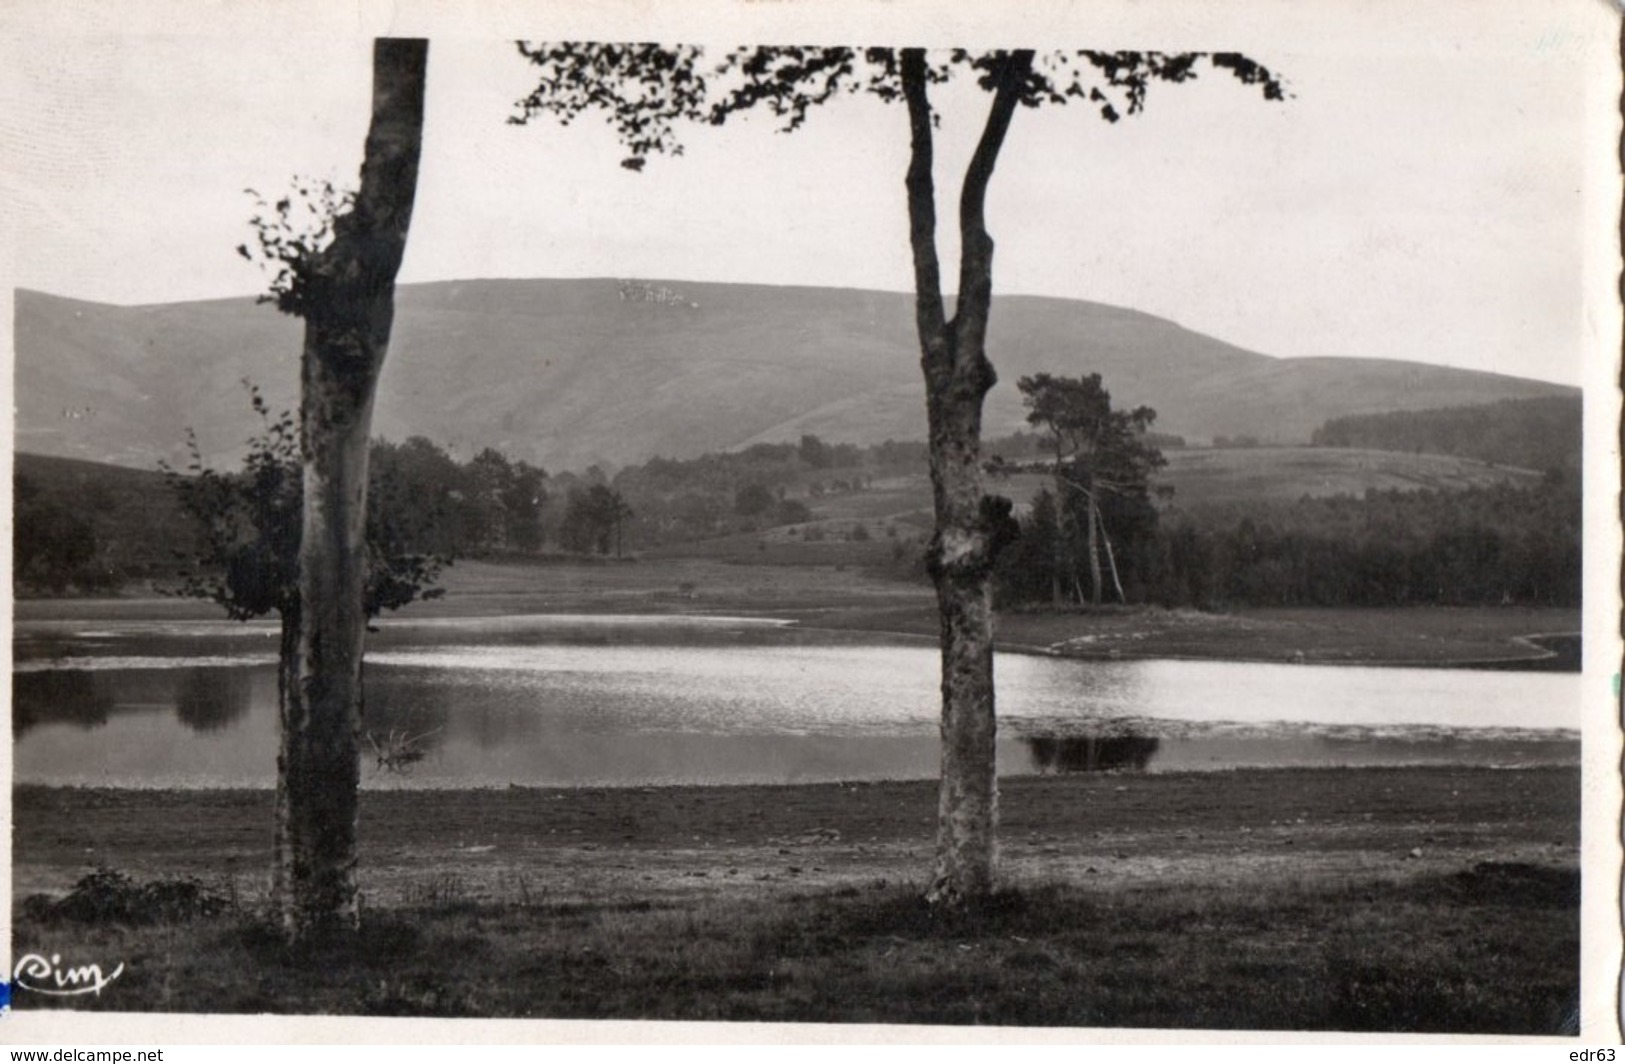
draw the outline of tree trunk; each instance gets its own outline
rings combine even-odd
[[[365,533],[368,449],[373,400],[391,332],[395,278],[402,258],[413,205],[421,144],[427,41],[383,39],[375,42],[372,117],[355,205],[335,222],[334,243],[317,255],[304,281],[305,338],[301,365],[304,494],[298,609],[283,668],[274,903],[283,932],[292,939],[359,924],[360,903],[356,885],[357,793],[362,712],[361,669],[365,624]]]
[[[900,69],[911,125],[911,159],[906,182],[916,286],[916,315],[927,395],[930,459],[936,526],[928,560],[941,616],[942,763],[935,866],[927,900],[953,908],[973,903],[991,893],[994,885],[997,796],[992,636],[991,570],[1009,514],[983,495],[980,456],[982,401],[997,379],[983,349],[990,306],[993,244],[982,217],[986,192],[1032,53],[1016,52],[1004,62],[990,115],[967,173],[960,198],[961,264],[958,303],[953,321],[945,321],[935,240],[932,127],[923,50],[904,50]]]
[[[1096,515],[1099,523],[1099,530],[1114,588],[1120,604],[1126,604],[1126,597],[1121,581],[1109,535],[1104,528],[1103,520],[1100,521],[1098,511]]]
[[[296,669],[300,628],[299,602],[296,594],[291,601],[284,602],[280,609],[280,637],[278,667],[279,744],[277,766],[277,786],[275,796],[275,827],[272,886],[272,898],[280,913],[281,901],[289,895],[292,862],[287,832],[288,808],[287,768],[289,761],[289,739],[293,733],[288,724],[290,712],[299,704],[293,693],[297,691]]]
[[[1091,601],[1094,606],[1102,605],[1102,573],[1100,563],[1099,533],[1100,523],[1097,501],[1092,491],[1087,497],[1087,547],[1091,585]]]
[[[1052,608],[1058,611],[1064,606],[1064,579],[1066,571],[1065,526],[1065,486],[1060,470],[1060,459],[1058,454],[1054,482],[1056,504],[1055,511],[1055,524],[1052,551]]]

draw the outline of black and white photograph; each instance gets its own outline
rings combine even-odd
[[[903,0],[424,4],[145,0],[119,7],[23,0],[0,11],[0,287],[11,354],[10,740],[0,761],[9,850],[0,867],[0,1043],[293,1042],[314,1016],[331,1042],[683,1040],[698,1022],[781,1043],[965,1038],[985,1027],[1066,1041],[1283,1039],[1620,1043],[1620,9],[1588,0],[1039,3],[1024,8]]]

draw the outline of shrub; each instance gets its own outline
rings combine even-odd
[[[104,867],[83,876],[66,896],[55,900],[42,896],[30,897],[25,904],[25,914],[42,922],[147,924],[188,920],[200,916],[216,916],[231,908],[228,898],[210,890],[192,878],[137,883],[122,873]]]

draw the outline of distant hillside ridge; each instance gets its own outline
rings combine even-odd
[[[396,440],[419,434],[443,443],[464,459],[486,445],[548,469],[624,466],[658,455],[685,457],[812,435],[861,444],[925,438],[925,409],[910,295],[898,292],[601,278],[569,280],[474,280],[401,286],[393,339],[375,413],[375,433]],[[193,426],[210,461],[231,462],[253,430],[242,379],[255,381],[275,410],[294,406],[302,324],[248,298],[123,307],[18,290],[15,295],[17,449],[147,468],[184,459],[184,429]],[[1151,404],[1159,413],[1157,429],[1201,442],[1223,434],[1285,444],[1307,443],[1316,427],[1341,416],[1579,394],[1575,388],[1487,373],[1379,359],[1280,359],[1232,345],[1138,311],[1085,301],[1005,295],[994,300],[988,348],[1002,381],[987,398],[986,431],[992,437],[1025,427],[1016,379],[1040,371],[1072,376],[1099,371],[1118,405]]]
[[[1311,442],[1318,446],[1362,448],[1448,455],[1538,470],[1552,469],[1579,472],[1583,445],[1583,407],[1579,397],[1555,396],[1529,399],[1510,399],[1484,405],[1351,416],[1332,419],[1314,432]]]

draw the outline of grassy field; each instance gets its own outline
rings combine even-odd
[[[1520,661],[1530,667],[1578,669],[1577,637],[1558,659],[1526,639],[1529,635],[1580,632],[1579,610],[1559,608],[1244,609],[1221,614],[1147,607],[1104,607],[1066,611],[1006,611],[996,618],[996,635],[1003,648],[1102,658],[1182,657],[1204,659],[1369,664],[1457,665]],[[548,613],[715,614],[782,617],[810,627],[937,637],[938,625],[934,595],[927,583],[885,577],[851,564],[732,563],[715,558],[667,557],[614,562],[459,562],[444,574],[445,597],[382,618],[381,624],[431,617]],[[218,619],[220,611],[205,603],[176,598],[21,599],[13,612],[18,622]],[[834,548],[881,544],[829,544]]]
[[[1361,496],[1368,490],[1458,490],[1504,483],[1530,487],[1541,479],[1536,472],[1450,456],[1307,446],[1224,449],[1184,448],[1167,450],[1168,465],[1155,480],[1175,491],[1168,505],[1174,511],[1248,502],[1291,502],[1304,497]],[[933,528],[931,484],[924,469],[898,468],[880,471],[864,489],[804,497],[793,487],[791,495],[808,503],[816,518],[803,524],[659,548],[644,552],[651,557],[710,559],[742,563],[875,565],[891,561],[895,544],[923,544]],[[1012,498],[1021,509],[1053,480],[1042,472],[1023,472],[989,480],[986,490]],[[854,530],[862,527],[861,539],[854,541]]]
[[[1005,892],[985,909],[948,919],[917,901],[930,858],[935,785],[924,783],[774,787],[363,793],[362,871],[369,913],[361,936],[290,954],[262,923],[271,795],[263,792],[121,792],[20,788],[15,794],[16,950],[123,960],[127,972],[99,998],[69,999],[78,1007],[150,1010],[1283,1029],[1559,1033],[1572,1028],[1578,988],[1578,771],[1439,768],[1016,777],[1004,785],[1002,829]]]
[[[1509,660],[1554,664],[1545,649],[1525,641],[1530,634],[1579,633],[1579,610],[1558,608],[1245,609],[1221,614],[1150,607],[1105,607],[1064,611],[1003,611],[996,618],[996,637],[1007,650],[1039,650],[1082,657],[1184,657],[1201,659],[1447,665]],[[785,617],[810,627],[906,634],[935,639],[940,628],[930,584],[877,575],[858,564],[774,563],[771,552],[754,552],[758,559],[738,564],[716,557],[653,557],[625,563],[514,565],[463,562],[446,573],[446,598],[410,609],[409,615],[559,612],[702,612]],[[797,550],[810,548],[890,550],[883,540],[852,544],[799,544]],[[1577,647],[1558,665],[1578,669]]]
[[[1173,503],[1180,506],[1263,501],[1293,501],[1305,496],[1362,495],[1368,490],[1457,490],[1506,482],[1525,487],[1539,482],[1541,473],[1446,455],[1339,448],[1298,446],[1219,449],[1178,447],[1164,452],[1169,464],[1156,475],[1156,483],[1174,488]],[[874,479],[864,491],[825,495],[810,501],[819,518],[834,522],[897,519],[930,530],[932,503],[930,482],[925,470],[895,469]],[[986,489],[1024,503],[1054,482],[1045,472],[1021,472],[987,481]]]
[[[1182,506],[1257,500],[1293,501],[1304,496],[1363,495],[1366,490],[1457,490],[1506,482],[1522,486],[1538,483],[1541,474],[1463,458],[1430,454],[1319,447],[1264,447],[1216,450],[1191,448],[1167,451],[1169,466],[1159,474],[1159,481],[1175,487],[1174,502]]]

